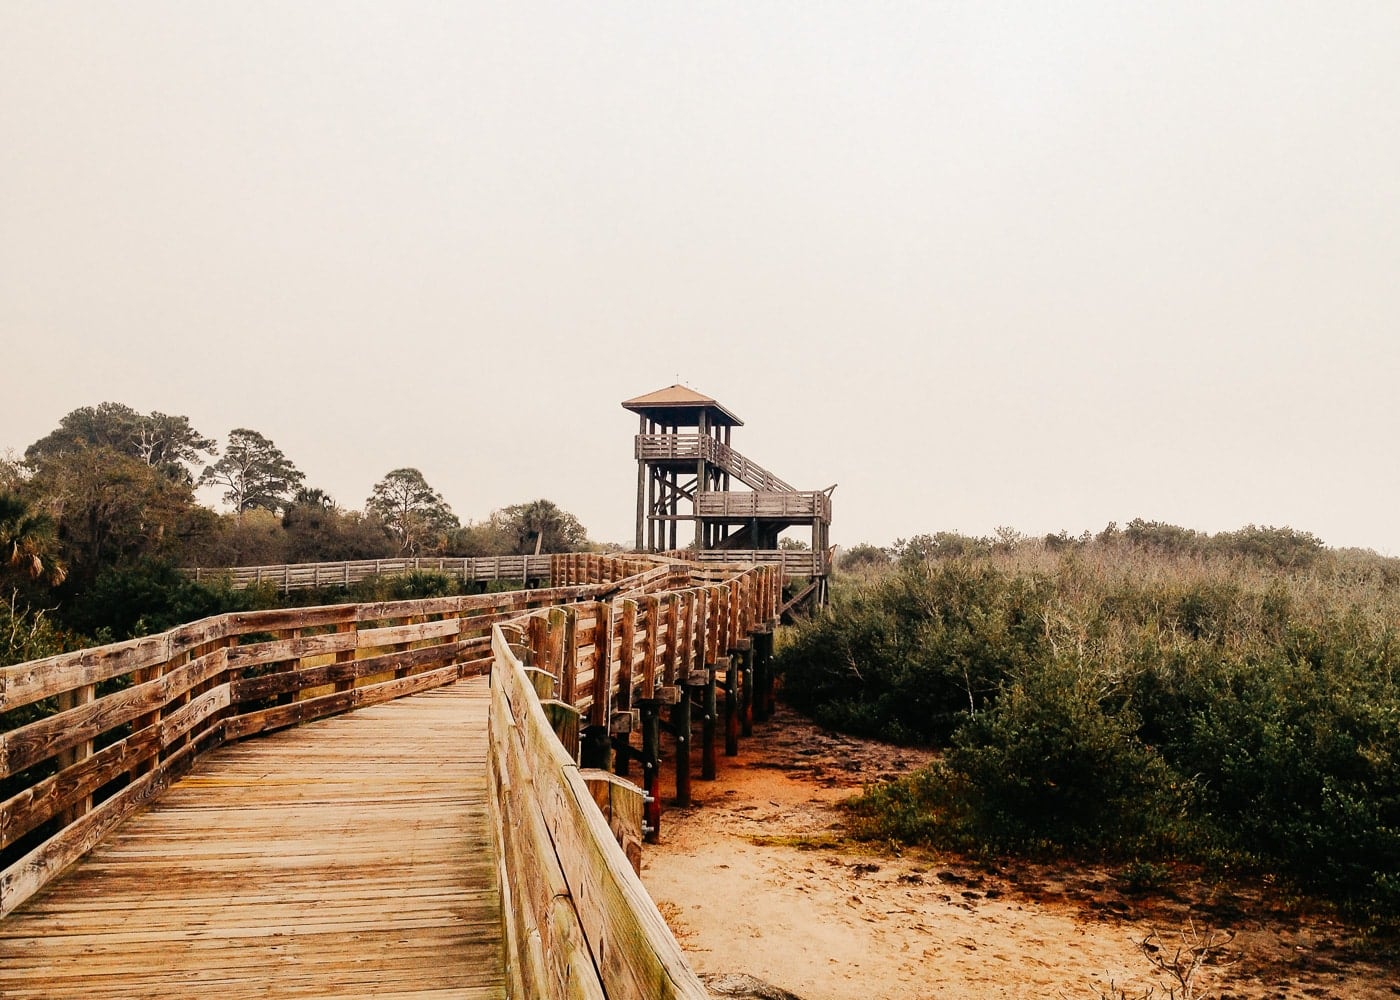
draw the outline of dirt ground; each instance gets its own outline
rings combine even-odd
[[[1226,885],[1186,870],[1172,871],[1160,890],[1138,894],[1123,879],[1122,866],[1058,868],[1017,862],[985,866],[956,856],[882,852],[842,843],[842,814],[835,804],[868,783],[887,779],[928,761],[929,754],[825,733],[785,708],[741,742],[741,757],[720,760],[718,782],[693,782],[695,807],[664,812],[661,843],[645,849],[643,879],[697,972],[748,973],[809,1000],[921,1000],[925,998],[1140,998],[1150,988],[1159,999],[1179,984],[1151,965],[1140,943],[1156,930],[1156,955],[1174,957],[1185,936],[1231,938],[1194,978],[1195,996],[1255,1000],[1282,998],[1393,998],[1400,995],[1400,970],[1367,960],[1348,928],[1325,911],[1272,893],[1267,885]]]

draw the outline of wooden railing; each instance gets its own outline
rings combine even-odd
[[[692,704],[701,705],[704,776],[712,777],[723,691],[724,753],[737,753],[738,737],[771,702],[765,669],[782,588],[776,567],[708,567],[655,557],[556,556],[550,573],[569,585],[514,593],[245,613],[214,617],[154,636],[0,669],[0,917],[10,912],[191,767],[196,757],[231,740],[430,689],[476,673],[492,671],[491,743],[498,853],[507,935],[508,975],[518,997],[706,997],[637,877],[643,810],[652,838],[660,823],[659,711],[666,706],[679,746],[690,746]],[[675,754],[676,798],[688,802],[690,753]],[[623,771],[640,760],[647,793],[606,769]]]
[[[236,588],[266,583],[273,583],[279,591],[335,586],[348,586],[376,576],[402,574],[414,571],[435,571],[464,580],[477,582],[534,580],[546,585],[551,583],[552,555],[533,556],[443,557],[419,557],[218,568],[191,567],[183,571],[197,581],[227,580]]]
[[[831,521],[831,498],[823,491],[780,492],[762,491],[744,492],[714,491],[696,493],[695,514],[704,518],[740,521],[758,518],[803,520],[814,519]]]
[[[660,710],[668,706],[677,748],[674,759],[677,799],[688,801],[692,703],[704,708],[702,766],[712,778],[718,733],[717,689],[722,677],[725,754],[737,753],[738,736],[763,706],[765,648],[782,593],[780,576],[772,567],[752,567],[713,580],[698,567],[688,588],[531,612],[524,620],[497,625],[492,680],[491,744],[495,818],[500,840],[510,995],[541,998],[586,997],[704,1000],[707,996],[639,880],[636,818],[646,805],[648,835],[655,836],[661,799],[659,747]],[[621,771],[633,752],[629,733],[640,728],[644,792],[606,771],[609,760]],[[609,733],[612,746],[579,741],[589,731]]]
[[[180,571],[196,581],[209,582],[227,580],[235,589],[270,582],[280,591],[351,585],[376,576],[399,575],[416,571],[440,572],[452,577],[475,582],[510,581],[533,581],[543,586],[564,585],[619,579],[615,566],[621,557],[594,553],[566,553],[524,556],[420,557],[234,567],[190,567]]]
[[[666,554],[673,558],[683,558],[700,564],[732,567],[756,564],[779,566],[786,578],[820,576],[830,572],[832,552],[791,549],[713,549],[696,551],[682,549]]]

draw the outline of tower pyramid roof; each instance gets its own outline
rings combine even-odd
[[[667,422],[677,422],[669,418],[684,418],[688,420],[702,410],[707,411],[713,423],[742,426],[742,420],[714,399],[680,384],[675,385],[624,401],[621,406],[635,412],[645,413]]]

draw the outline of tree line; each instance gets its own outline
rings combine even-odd
[[[393,468],[377,481],[360,509],[343,506],[323,490],[307,484],[305,476],[273,440],[251,428],[232,429],[223,445],[196,429],[186,416],[139,411],[120,403],[106,402],[68,412],[52,431],[17,454],[0,455],[0,663],[22,661],[95,639],[125,638],[140,622],[114,621],[108,612],[121,592],[133,604],[142,590],[168,592],[185,584],[176,567],[250,565],[427,555],[470,556],[582,550],[592,546],[579,520],[545,498],[500,508],[481,521],[464,523],[418,468]],[[218,489],[228,510],[221,513],[196,501],[196,491],[203,487]]]

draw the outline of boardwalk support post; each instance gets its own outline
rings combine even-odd
[[[605,770],[611,769],[613,761],[613,752],[610,738],[606,726],[590,725],[584,729],[581,735],[579,763],[582,768]]]
[[[756,658],[752,651],[745,657],[742,675],[742,686],[740,706],[741,735],[748,738],[753,735],[754,712],[754,686]]]
[[[725,756],[733,757],[738,755],[738,743],[740,730],[739,709],[739,678],[747,655],[742,652],[736,652],[729,657],[729,667],[726,672],[725,687]]]
[[[675,804],[680,807],[689,807],[691,803],[691,782],[690,767],[692,688],[689,683],[682,683],[680,690],[680,699],[673,707],[671,713],[671,723],[675,740],[675,775],[676,789]]]
[[[660,715],[657,702],[653,698],[639,701],[642,724],[642,756],[644,786],[646,793],[646,815],[645,838],[648,843],[658,842],[661,812],[660,801]]]
[[[706,671],[706,679],[704,691],[704,715],[702,725],[702,779],[708,781],[716,780],[717,764],[716,756],[718,707],[717,700],[717,669],[712,667]]]

